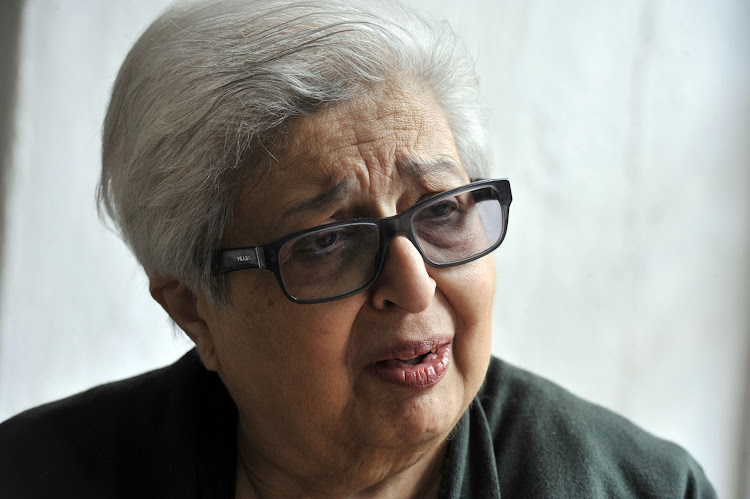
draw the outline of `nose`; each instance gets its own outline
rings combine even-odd
[[[372,287],[370,300],[374,309],[383,310],[394,307],[399,307],[412,313],[418,313],[426,309],[430,304],[435,294],[436,283],[428,273],[425,262],[416,247],[405,236],[398,236],[391,240],[381,274],[378,279]]]

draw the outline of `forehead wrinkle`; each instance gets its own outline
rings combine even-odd
[[[347,178],[335,184],[330,188],[323,192],[309,199],[299,203],[291,202],[292,207],[281,214],[281,219],[283,220],[303,212],[311,212],[318,211],[328,206],[341,201],[346,198],[349,193],[353,190],[355,181],[351,178]]]
[[[326,201],[348,197],[354,190],[386,207],[397,190],[440,190],[468,179],[456,151],[451,131],[440,108],[428,94],[410,86],[394,88],[382,88],[349,101],[332,104],[316,113],[293,120],[286,129],[286,142],[277,155],[275,181],[268,186],[262,202],[272,214],[264,224],[267,234],[277,234],[283,225],[282,220],[286,212],[293,212],[300,201],[309,200],[308,208],[321,207]],[[325,193],[345,181],[352,189]],[[411,182],[403,183],[404,179],[417,179],[422,188]]]
[[[296,160],[299,155],[289,154],[288,158],[281,160],[271,175],[263,180],[246,186],[237,206],[239,215],[233,218],[233,225],[248,228],[252,227],[254,244],[263,243],[282,235],[279,231],[284,226],[282,222],[287,212],[294,209],[302,200],[312,200],[321,195],[323,190],[331,190],[341,178],[336,176],[334,171],[325,171],[305,160]]]
[[[359,127],[355,128],[355,135],[359,156],[363,158],[369,185],[374,187],[378,178],[382,179],[393,180],[400,174],[400,164],[399,157],[403,155],[408,156],[420,143],[421,137],[425,128],[425,118],[422,113],[416,113],[408,106],[386,106],[383,113],[382,102],[376,102],[374,117],[370,119],[376,126],[363,129]],[[400,95],[395,100],[399,102],[405,102],[404,96]]]
[[[292,124],[289,130],[291,140],[286,151],[293,153],[286,159],[294,161],[298,155],[293,152],[300,151],[302,157],[296,161],[296,167],[309,172],[312,178],[320,176],[322,170],[332,170],[340,175],[348,175],[340,169],[347,163],[356,170],[363,167],[369,171],[367,177],[374,175],[391,179],[397,174],[397,152],[417,146],[424,135],[430,136],[430,131],[441,127],[442,123],[439,117],[421,111],[426,104],[423,92],[415,92],[415,88],[393,88],[386,86],[362,95],[351,101],[339,102],[313,115],[303,117]],[[379,147],[385,144],[389,145],[385,150]]]
[[[296,170],[290,178],[298,178],[302,174],[306,180],[325,185],[331,185],[347,174],[341,169],[353,160],[358,161],[360,157],[357,153],[357,144],[355,136],[355,125],[351,117],[347,114],[341,115],[337,112],[337,108],[333,107],[316,115],[308,116],[298,121],[292,131],[292,139],[287,149],[288,153],[281,161],[287,168],[291,167]]]

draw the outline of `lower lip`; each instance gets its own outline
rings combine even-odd
[[[368,367],[367,371],[382,380],[403,387],[420,389],[435,386],[443,378],[451,362],[451,345],[447,344],[437,348],[435,353],[429,353],[419,365],[409,365],[395,359],[376,363]]]

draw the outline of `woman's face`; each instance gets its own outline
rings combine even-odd
[[[240,437],[266,464],[289,467],[301,475],[329,470],[338,473],[363,465],[378,473],[411,465],[422,455],[439,449],[483,382],[490,356],[492,303],[495,280],[491,256],[454,268],[438,269],[426,266],[416,248],[403,236],[391,241],[382,274],[369,290],[347,298],[315,305],[297,305],[285,297],[271,272],[255,269],[229,272],[230,306],[216,309],[199,298],[199,306],[213,342],[217,370],[236,403],[240,414]],[[233,219],[223,246],[243,247],[263,244],[292,232],[329,222],[364,217],[387,217],[400,212],[427,196],[469,183],[444,116],[428,94],[401,88],[380,90],[297,121],[286,133],[286,142],[266,178],[247,186],[235,204]],[[434,350],[419,366],[398,361]]]

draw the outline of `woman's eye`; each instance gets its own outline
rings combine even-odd
[[[449,203],[440,203],[430,207],[430,215],[437,217],[441,217],[446,215],[450,213],[450,212],[454,210],[454,206]]]
[[[293,247],[293,252],[294,258],[319,258],[329,256],[345,250],[349,245],[348,241],[350,238],[349,230],[343,228],[341,229],[333,229],[326,232],[304,236],[294,242]]]
[[[338,239],[339,235],[335,232],[330,232],[318,238],[314,242],[314,246],[321,248],[326,248],[330,246],[335,243]]]
[[[454,200],[447,200],[427,207],[420,215],[419,218],[428,219],[440,219],[445,218],[451,215],[459,209]]]

